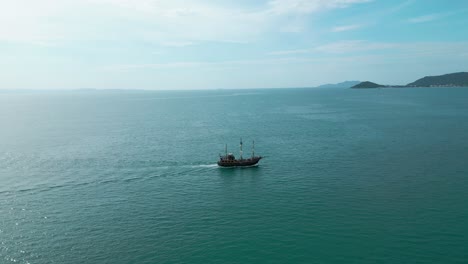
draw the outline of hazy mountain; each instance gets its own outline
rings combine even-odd
[[[319,88],[349,88],[361,82],[359,81],[345,81],[343,82],[342,82],[334,84],[326,84],[318,86],[316,87]]]
[[[461,72],[457,73],[446,74],[437,76],[427,76],[417,80],[414,82],[408,84],[407,86],[416,87],[432,87],[443,86],[447,87],[464,86],[468,86],[468,72]]]

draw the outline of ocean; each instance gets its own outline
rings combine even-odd
[[[182,91],[92,91],[0,92],[0,263],[311,263],[468,263],[468,88],[350,89],[327,88],[323,89],[281,89]],[[225,145],[237,156],[241,136],[244,143],[244,156],[250,155],[251,142],[255,139],[256,154],[265,156],[255,168],[218,168],[216,162]]]

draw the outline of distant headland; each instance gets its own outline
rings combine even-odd
[[[351,87],[352,88],[360,89],[365,88],[380,88],[382,87],[387,88],[391,88],[396,87],[394,88],[407,87],[468,87],[468,72],[459,72],[457,73],[453,73],[436,76],[427,76],[410,83],[406,85],[383,85],[375,83],[368,81],[362,82]]]

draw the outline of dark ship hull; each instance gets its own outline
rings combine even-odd
[[[251,158],[238,160],[234,159],[222,159],[217,162],[218,165],[222,167],[244,167],[253,166],[257,164],[262,158],[262,157],[258,156],[260,157],[253,157]]]

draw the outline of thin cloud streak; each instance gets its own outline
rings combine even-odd
[[[268,55],[286,55],[297,54],[301,54],[310,53],[311,50],[309,49],[296,49],[294,50],[289,50],[273,51],[268,53]]]
[[[282,15],[285,14],[308,14],[325,10],[341,8],[345,8],[350,6],[354,4],[358,4],[371,2],[373,0],[325,0],[327,1],[319,0],[273,0],[268,3],[269,7],[268,11],[269,13]]]
[[[176,42],[178,41],[173,41],[171,42],[161,42],[161,46],[172,47],[185,47],[195,45],[196,43],[188,41],[182,41]]]
[[[363,25],[359,24],[350,24],[352,25],[337,26],[332,28],[331,31],[334,32],[339,32],[355,30],[363,27]]]
[[[378,50],[394,48],[399,45],[395,43],[377,42],[371,42],[363,40],[349,40],[345,41],[340,41],[327,44],[319,46],[313,50],[326,53],[333,53],[337,54],[344,53],[360,52],[363,51]]]
[[[412,18],[408,19],[408,22],[413,23],[421,23],[433,21],[439,19],[445,15],[441,14],[429,14],[431,15],[426,15]]]
[[[102,68],[102,70],[107,71],[125,71],[139,69],[166,69],[200,67],[220,67],[224,66],[226,67],[252,65],[288,63],[297,63],[314,61],[318,59],[303,58],[287,57],[285,58],[265,59],[243,60],[232,60],[216,62],[196,61],[186,61],[163,63],[139,64],[122,64],[112,65]]]

